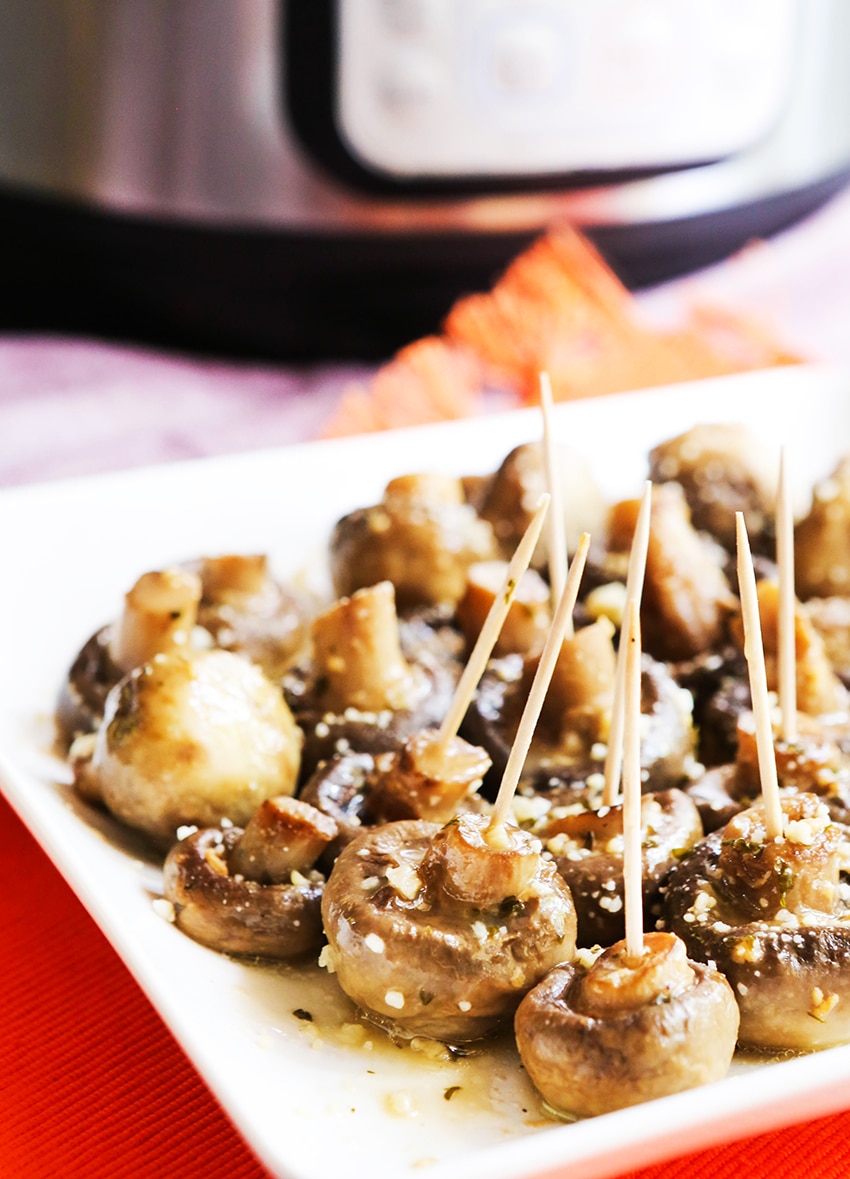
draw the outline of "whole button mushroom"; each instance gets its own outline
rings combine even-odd
[[[634,961],[629,958],[624,941],[616,943],[590,964],[579,960],[557,967],[523,999],[514,1020],[520,1057],[534,1085],[553,1109],[572,1117],[595,1116],[722,1079],[728,1071],[736,1043],[739,1013],[729,984],[714,967],[688,960],[682,941],[668,933],[645,934],[643,955]]]
[[[850,910],[839,878],[847,847],[848,829],[831,821],[826,806],[815,795],[804,793],[782,797],[783,835],[778,839],[767,838],[763,804],[741,811],[723,828],[709,835],[668,877],[664,910],[667,927],[685,940],[691,958],[716,964],[731,984],[741,1012],[740,1041],[745,1045],[776,1050],[811,1050],[850,1042]]]
[[[311,775],[321,762],[348,751],[375,753],[393,750],[412,734],[442,721],[460,673],[458,636],[450,631],[450,642],[443,643],[441,633],[418,620],[400,623],[396,612],[394,587],[387,580],[339,599],[313,620],[311,657],[289,671],[283,679],[284,694],[305,736],[301,776]]]
[[[542,856],[540,842],[516,828],[501,828],[498,843],[488,836],[490,817],[469,813],[442,827],[420,820],[395,821],[358,837],[342,852],[328,880],[321,907],[329,946],[329,960],[344,991],[374,1020],[402,1037],[426,1036],[454,1044],[479,1039],[510,1018],[524,993],[558,963],[572,958],[575,947],[575,914],[570,893],[551,861]]]
[[[465,592],[467,570],[471,564],[500,556],[492,529],[464,499],[461,480],[437,475],[410,475],[389,482],[380,504],[353,512],[337,522],[331,542],[331,569],[335,592],[341,597],[384,580],[392,582],[400,612],[423,606],[454,605]]]
[[[321,918],[321,898],[325,878],[313,868],[322,851],[338,834],[337,826],[328,816],[300,800],[285,795],[264,801],[245,827],[205,828],[189,834],[172,847],[164,863],[163,895],[173,906],[176,926],[193,939],[221,952],[288,960],[318,952],[324,940]]]
[[[265,798],[294,792],[299,769],[302,737],[281,694],[257,666],[230,652],[215,649],[196,653],[176,651],[158,655],[130,673],[110,691],[86,776],[95,781],[105,806],[118,818],[170,847],[177,827],[188,824],[215,826],[224,818],[243,826]]]

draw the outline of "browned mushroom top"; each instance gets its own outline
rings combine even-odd
[[[738,1012],[729,984],[714,968],[688,961],[682,941],[664,932],[645,935],[643,955],[636,960],[629,959],[624,942],[615,944],[590,963],[578,961],[557,967],[523,999],[514,1021],[520,1056],[534,1084],[551,1107],[572,1117],[594,1116],[721,1079],[728,1070],[736,1043]]]
[[[290,960],[318,952],[324,940],[320,907],[324,878],[313,866],[321,851],[337,834],[336,824],[323,813],[298,800],[285,796],[266,800],[243,830],[237,827],[207,828],[189,833],[170,850],[164,865],[163,890],[165,899],[171,903],[178,928],[197,941],[222,952]]]
[[[541,839],[570,887],[576,907],[578,928],[577,939],[579,946],[610,945],[624,936],[623,841],[623,804],[601,808],[597,790],[577,787],[564,792],[560,802],[549,806],[530,829]],[[640,810],[643,906],[646,925],[652,928],[660,906],[660,889],[670,869],[693,848],[704,832],[696,804],[680,789],[642,794]],[[539,796],[542,803],[548,804],[547,798]]]
[[[331,570],[335,592],[342,596],[384,580],[393,583],[400,609],[456,603],[464,591],[468,566],[500,556],[491,526],[464,500],[461,480],[435,476],[411,476],[390,482],[380,504],[352,512],[337,523],[330,544]]]
[[[552,863],[543,857],[540,842],[515,828],[507,828],[500,845],[490,847],[486,835],[490,819],[468,813],[444,827],[421,821],[394,822],[358,837],[340,855],[328,881],[323,902],[323,916],[329,944],[328,964],[334,969],[343,990],[374,1020],[403,1036],[422,1035],[450,1042],[470,1041],[488,1034],[514,1011],[522,995],[556,963],[571,958],[575,947],[575,915],[569,891]]]
[[[198,610],[198,624],[208,631],[217,646],[240,653],[260,665],[270,678],[277,680],[294,660],[306,638],[308,612],[306,603],[272,576],[265,554],[227,554],[204,557],[193,565],[201,579],[202,595]]]
[[[753,806],[710,835],[671,872],[666,885],[665,922],[686,941],[691,958],[716,962],[731,983],[741,1010],[741,1042],[766,1048],[807,1050],[850,1041],[850,894],[842,874],[849,852],[847,828],[830,821],[827,807],[813,794],[787,794],[782,798],[783,834],[779,839],[766,839],[762,806]]]

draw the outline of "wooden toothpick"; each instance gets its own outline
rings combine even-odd
[[[747,662],[755,725],[759,771],[766,818],[765,822],[768,839],[774,839],[782,836],[782,813],[780,801],[763,644],[754,570],[743,512],[736,512],[736,529],[738,554],[737,567],[744,633],[744,651]]]
[[[519,583],[529,564],[540,535],[551,497],[545,494],[540,497],[533,516],[508,566],[501,586],[494,598],[457,686],[451,704],[441,725],[435,743],[436,748],[445,748],[457,732],[470,704],[516,594]]]
[[[551,591],[551,602],[553,614],[562,595],[567,572],[567,554],[563,498],[561,488],[560,471],[557,460],[552,423],[552,411],[553,401],[549,374],[541,371],[539,381],[541,406],[543,418],[543,448],[547,485],[552,501],[547,530],[549,572]],[[572,619],[564,636],[569,638],[572,633]]]
[[[793,742],[797,735],[796,646],[796,607],[794,563],[793,511],[783,447],[780,456],[779,485],[776,512],[776,545],[779,576],[778,656],[778,677],[781,737],[787,742]]]
[[[626,954],[628,961],[637,961],[644,952],[643,927],[642,866],[640,730],[641,718],[641,639],[639,605],[633,598],[628,604],[626,625],[623,642],[625,649],[625,709],[623,772],[623,868]]]
[[[576,601],[590,543],[589,533],[583,533],[569,570],[564,590],[554,616],[519,724],[502,779],[489,826],[493,829],[504,826],[555,666]]]
[[[624,712],[625,706],[625,659],[624,646],[621,639],[615,671],[614,695],[604,771],[603,805],[613,806],[619,796],[623,751]],[[651,481],[646,481],[636,523],[629,559],[626,588],[626,601],[623,623],[627,620],[630,602],[641,604],[650,531],[652,486]]]

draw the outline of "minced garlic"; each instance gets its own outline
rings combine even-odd
[[[815,986],[812,990],[811,995],[812,1006],[809,1012],[817,1021],[824,1022],[829,1014],[839,1002],[839,995],[833,992],[826,997],[820,987]]]
[[[414,900],[422,889],[422,880],[410,865],[404,863],[388,869],[386,874],[388,882],[399,895],[409,900]]]
[[[170,923],[174,923],[176,919],[176,912],[174,906],[171,901],[165,898],[159,897],[152,900],[152,907],[154,912],[161,918]]]
[[[336,973],[336,966],[333,952],[329,944],[326,944],[321,951],[318,960],[318,966],[327,970],[331,974]]]

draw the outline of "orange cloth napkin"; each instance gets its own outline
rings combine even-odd
[[[411,343],[377,371],[368,383],[352,383],[322,430],[322,437],[343,436],[469,416],[482,410],[485,391],[497,389],[515,405],[537,403],[540,372],[549,374],[554,400],[565,400],[657,386],[798,362],[803,358],[772,337],[771,333],[751,317],[706,306],[692,308],[684,326],[661,329],[643,321],[638,304],[586,238],[566,225],[544,234],[514,260],[489,292],[460,297],[451,309],[440,334]]]

